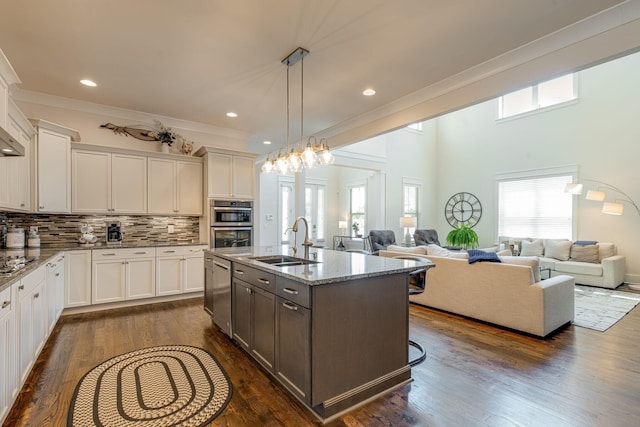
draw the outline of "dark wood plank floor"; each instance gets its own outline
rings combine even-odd
[[[358,426],[640,426],[640,308],[635,309],[605,333],[570,326],[548,340],[541,340],[426,308],[411,306],[411,338],[425,344],[428,354],[427,360],[413,369],[413,382],[330,423],[331,427]],[[104,360],[121,353],[148,346],[167,344],[185,344],[202,347],[213,353],[231,378],[234,388],[232,400],[224,412],[210,425],[221,426],[294,426],[319,425],[315,418],[265,375],[252,360],[216,328],[203,310],[201,298],[182,301],[62,317],[45,347],[4,426],[65,426],[68,407],[76,384],[87,371]]]

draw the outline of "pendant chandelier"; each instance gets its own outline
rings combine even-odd
[[[311,169],[320,164],[333,164],[335,159],[329,148],[326,138],[321,138],[318,142],[314,136],[310,136],[305,146],[303,139],[304,135],[304,58],[310,51],[299,47],[281,61],[287,68],[287,119],[286,148],[282,148],[278,151],[277,156],[272,157],[272,153],[267,154],[267,158],[261,168],[262,172],[266,173],[277,172],[282,175],[292,172],[297,173],[303,169]],[[290,67],[299,61],[301,62],[301,86],[300,93],[301,97],[300,106],[300,140],[299,144],[291,144],[290,139],[290,88],[289,75]]]

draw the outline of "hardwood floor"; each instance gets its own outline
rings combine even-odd
[[[411,338],[423,343],[427,350],[427,360],[412,369],[413,382],[329,423],[332,427],[381,426],[640,426],[640,308],[635,309],[605,333],[577,327],[570,326],[549,339],[540,340],[438,311],[411,305]],[[230,377],[234,387],[232,399],[227,408],[211,425],[218,426],[293,426],[320,425],[315,418],[269,378],[249,357],[217,329],[202,308],[202,299],[181,301],[62,317],[46,345],[4,426],[64,426],[70,401],[76,384],[87,371],[104,360],[133,349],[164,344],[186,344],[205,348],[215,356]]]

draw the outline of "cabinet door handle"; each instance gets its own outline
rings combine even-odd
[[[252,290],[249,288],[245,288],[247,293],[250,294],[252,293]]]
[[[34,298],[38,298],[40,294],[38,293],[40,292],[34,294]]]
[[[283,302],[282,305],[286,308],[293,311],[297,311],[298,309],[298,307],[288,302]]]
[[[18,290],[24,290],[24,285],[19,285],[18,288]]]
[[[1,308],[3,309],[9,306],[11,302],[9,301],[3,301]]]
[[[199,249],[191,249],[190,252],[200,252],[204,250],[201,248]]]
[[[141,251],[139,252],[134,252],[134,254],[148,254],[148,251]]]
[[[268,284],[270,283],[269,280],[263,278],[259,278],[258,281],[264,284]]]
[[[244,271],[240,270],[236,270],[238,269],[234,270],[234,274],[235,273],[239,275],[243,275],[244,273]]]
[[[286,293],[294,295],[298,295],[299,292],[297,290],[285,287],[284,289],[283,287],[283,291]]]
[[[177,251],[173,250],[167,250],[163,251],[163,253],[174,253]]]
[[[118,254],[115,253],[104,253],[100,255],[104,256],[114,256]]]
[[[60,273],[56,273],[55,275],[56,277],[60,276]]]

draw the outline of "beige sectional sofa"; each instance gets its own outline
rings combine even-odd
[[[392,257],[400,255],[411,255],[424,257],[435,263],[436,267],[427,271],[425,293],[410,296],[412,302],[458,314],[541,337],[546,336],[574,319],[574,280],[571,276],[561,275],[541,281],[538,259],[534,257],[501,257],[503,262],[477,262],[470,265],[463,253],[442,256],[426,255],[426,247],[406,248],[389,247],[387,251],[379,251],[380,256]]]
[[[624,282],[626,271],[626,257],[618,254],[615,244],[603,242],[583,242],[579,244],[563,239],[542,239],[520,238],[501,236],[498,241],[507,247],[510,241],[517,245],[522,256],[538,256],[540,260],[540,266],[543,270],[544,277],[550,276],[567,275],[574,277],[577,284],[601,287],[614,289]]]

